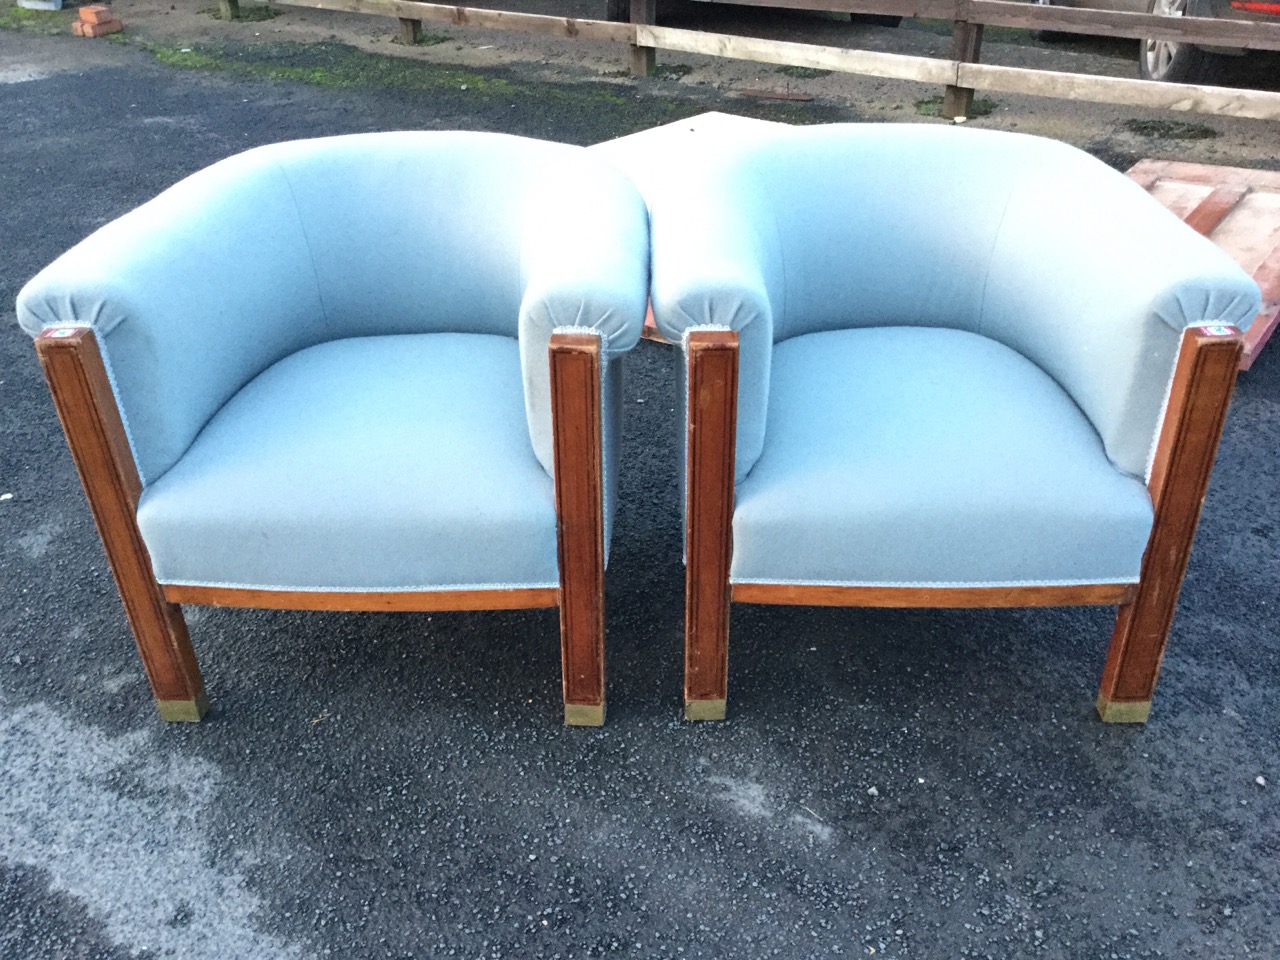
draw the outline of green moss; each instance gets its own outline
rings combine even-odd
[[[181,68],[226,72],[240,76],[307,83],[331,88],[386,87],[420,91],[454,89],[483,94],[509,94],[514,88],[509,81],[473,72],[422,64],[416,61],[368,54],[346,45],[330,43],[312,44],[284,43],[249,46],[240,49],[148,47],[160,62]]]
[[[940,94],[914,102],[918,115],[929,117],[940,117],[944,98]],[[973,97],[966,117],[972,118],[986,116],[996,111],[999,102],[978,97]]]
[[[156,59],[175,68],[217,72],[244,79],[300,82],[328,88],[396,89],[430,93],[443,104],[449,98],[480,115],[510,117],[506,124],[515,132],[537,135],[553,122],[560,124],[565,142],[596,143],[705,112],[710,107],[704,98],[637,96],[633,86],[601,82],[555,83],[532,79],[499,68],[483,73],[382,54],[367,53],[346,44],[331,43],[235,43],[214,47],[188,47],[144,46]],[[812,104],[763,103],[738,106],[739,113],[796,124],[836,120],[834,112]]]
[[[429,47],[443,43],[451,39],[448,36],[428,33],[421,33],[415,43],[415,46]],[[399,37],[395,37],[392,42],[399,43],[404,43]]]
[[[823,69],[810,68],[801,66],[784,65],[777,67],[777,72],[798,79],[812,79],[830,75],[832,71]]]
[[[1180,121],[1159,119],[1129,119],[1123,125],[1131,132],[1140,136],[1178,140],[1196,140],[1217,138],[1217,131],[1205,125]]]
[[[56,11],[31,10],[0,0],[0,28],[35,33],[45,35],[61,35],[70,33],[70,24],[76,13],[68,10]]]
[[[222,69],[222,62],[214,56],[189,48],[174,48],[153,46],[149,48],[152,55],[161,62],[171,66],[187,69],[217,70]]]

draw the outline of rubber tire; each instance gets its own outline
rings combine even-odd
[[[1166,75],[1162,77],[1153,77],[1148,68],[1145,53],[1146,40],[1139,40],[1138,74],[1140,79],[1180,83],[1214,85],[1218,83],[1230,58],[1210,53],[1190,44],[1178,44]],[[1149,0],[1147,13],[1155,13],[1156,0]]]
[[[606,12],[605,19],[614,22],[630,22],[630,4],[629,0],[606,0]]]

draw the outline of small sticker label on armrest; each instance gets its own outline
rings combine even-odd
[[[1234,328],[1221,325],[1213,325],[1211,326],[1204,326],[1199,329],[1204,335],[1211,336],[1231,336],[1234,332]]]
[[[67,338],[73,336],[79,328],[73,327],[56,327],[47,329],[42,332],[42,336],[53,339]]]

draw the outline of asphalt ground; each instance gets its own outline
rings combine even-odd
[[[629,357],[623,490],[608,579],[609,722],[599,730],[561,727],[555,612],[397,615],[187,610],[214,709],[201,725],[166,725],[157,718],[108,570],[28,339],[15,326],[12,303],[23,281],[72,243],[186,174],[248,146],[287,138],[393,128],[485,128],[589,143],[708,109],[743,109],[708,90],[649,96],[626,84],[546,84],[495,70],[495,96],[368,85],[339,89],[232,73],[172,70],[138,49],[0,32],[0,65],[45,64],[29,82],[0,84],[0,496],[0,642],[0,958],[555,957],[1274,958],[1280,938],[1280,638],[1276,542],[1280,534],[1280,346],[1240,378],[1150,723],[1142,727],[1101,725],[1092,704],[1111,628],[1109,610],[895,611],[734,607],[729,721],[691,726],[680,719],[682,607],[673,352],[646,341]],[[857,119],[851,112],[782,104],[767,111],[772,118]]]

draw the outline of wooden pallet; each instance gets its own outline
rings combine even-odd
[[[1143,159],[1130,169],[1127,174],[1188,224],[1232,256],[1260,286],[1264,305],[1246,334],[1240,370],[1248,370],[1280,321],[1280,173],[1192,163]]]

